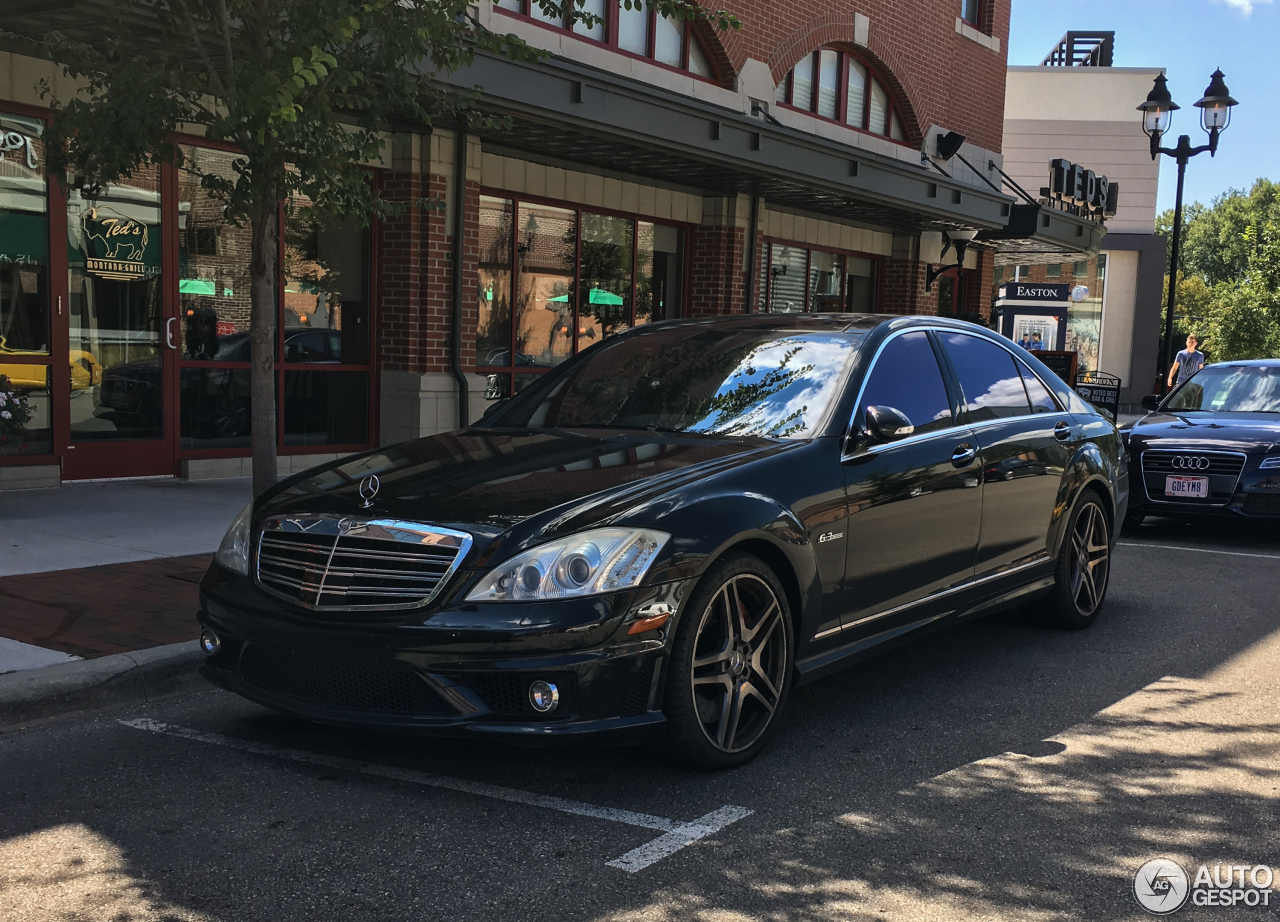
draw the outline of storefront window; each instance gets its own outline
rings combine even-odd
[[[517,216],[517,251],[519,255],[519,275],[515,305],[515,324],[517,347],[514,364],[553,367],[573,354],[574,341],[573,292],[576,246],[576,214],[571,210],[542,205],[520,203]]]
[[[476,352],[476,364],[482,366],[506,366],[511,364],[511,289],[512,271],[511,258],[514,204],[511,200],[481,196],[479,219],[480,252],[477,281],[477,302],[478,318]]]
[[[95,190],[71,190],[68,196],[69,321],[71,360],[84,366],[84,375],[73,374],[70,407],[71,441],[153,440],[163,438],[162,307],[161,217],[159,167],[143,167],[131,177]]]
[[[325,226],[296,217],[286,222],[285,236],[283,325],[285,363],[316,362],[364,365],[369,361],[369,230],[354,221]]]
[[[357,222],[321,222],[306,211],[309,202],[299,194],[284,209],[280,354],[284,366],[279,397],[284,446],[360,445],[369,442],[371,258],[371,230]]]
[[[0,375],[5,376],[16,391],[25,396],[34,415],[26,427],[26,446],[1,449],[5,455],[52,453],[50,390],[51,376],[51,328],[47,186],[44,176],[43,121],[0,112]],[[85,367],[72,363],[73,387],[77,366],[85,376]]]
[[[763,248],[768,267],[767,289],[761,292],[762,303],[772,313],[821,312],[845,312],[866,313],[875,312],[877,261],[866,257],[821,250],[815,250],[769,241]]]
[[[232,166],[235,154],[183,145],[182,150],[185,166],[178,174],[179,201],[178,208],[179,300],[183,334],[181,358],[185,360],[248,362],[249,358],[248,334],[251,314],[249,266],[251,235],[248,225],[235,226],[226,221],[222,203],[210,196],[201,186],[202,174],[233,182],[237,178]]]
[[[782,245],[773,245],[770,263],[770,287],[769,308],[771,313],[788,313],[803,312],[805,308],[805,293],[808,258],[808,251],[801,248]]]
[[[1107,256],[1100,253],[1096,258],[1089,260],[1083,273],[1078,273],[1074,281],[1075,290],[1068,307],[1068,322],[1065,348],[1076,351],[1079,356],[1078,369],[1080,373],[1107,370],[1098,368]],[[1081,286],[1086,292],[1078,291]],[[1076,300],[1083,293],[1083,298]]]
[[[679,317],[681,313],[682,280],[678,230],[674,227],[643,222],[638,222],[636,306],[635,324],[640,324]]]
[[[634,325],[677,317],[681,314],[683,273],[680,229],[633,219],[486,195],[481,197],[479,219],[480,254],[477,278],[476,366],[494,372],[506,371],[505,381],[517,390],[529,380],[574,354]]]

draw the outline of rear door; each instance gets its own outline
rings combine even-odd
[[[844,603],[844,630],[854,637],[880,633],[918,617],[917,602],[970,581],[979,535],[981,496],[976,444],[968,428],[957,423],[955,402],[947,389],[929,334],[922,329],[896,334],[881,347],[856,404],[852,428],[863,431],[868,406],[892,407],[905,415],[916,429],[912,435],[899,441],[872,445],[861,439],[843,460],[849,513]]]
[[[1049,391],[1013,351],[980,336],[944,330],[937,335],[963,394],[965,413],[981,453],[982,499],[982,526],[974,575],[980,578],[1046,557],[1049,531],[1063,485],[1063,475],[1078,443],[1075,422]]]

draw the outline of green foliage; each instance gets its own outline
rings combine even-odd
[[[1250,269],[1250,261],[1258,251],[1276,240],[1276,229],[1280,227],[1280,184],[1260,177],[1248,192],[1233,189],[1216,198],[1210,208],[1197,203],[1184,208],[1183,240],[1179,273],[1200,276],[1211,287],[1221,282],[1242,282]],[[1157,233],[1172,234],[1172,211],[1165,211],[1157,220]],[[1250,236],[1250,228],[1258,229]]]
[[[1218,198],[1207,208],[1197,203],[1184,210],[1184,237],[1174,318],[1175,343],[1180,343],[1187,333],[1196,332],[1207,357],[1214,361],[1280,356],[1280,184],[1259,178],[1248,192],[1233,189]],[[1157,221],[1157,233],[1171,234],[1172,212],[1164,212]],[[1167,304],[1168,278],[1164,281]]]
[[[1206,323],[1202,327],[1206,354],[1211,355],[1214,361],[1223,361],[1280,356],[1280,298],[1256,284],[1233,287],[1225,284],[1216,288]]]

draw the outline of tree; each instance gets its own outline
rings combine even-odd
[[[1248,238],[1246,233],[1250,227],[1264,227],[1269,224],[1280,226],[1280,184],[1260,177],[1248,191],[1232,189],[1214,199],[1210,208],[1196,202],[1184,209],[1184,232],[1179,274],[1201,276],[1210,287],[1221,282],[1242,282],[1250,267],[1250,256],[1266,241],[1260,237]],[[1157,221],[1156,231],[1171,237],[1172,210],[1161,213]]]
[[[75,99],[51,98],[55,116],[48,136],[49,172],[64,182],[69,168],[88,190],[158,163],[184,164],[174,135],[179,129],[238,146],[234,179],[201,172],[201,187],[223,205],[226,221],[251,230],[251,388],[254,491],[262,492],[276,481],[276,409],[274,364],[280,204],[295,197],[308,202],[302,220],[369,220],[398,208],[376,194],[360,164],[381,159],[385,133],[395,122],[428,125],[435,115],[464,113],[475,119],[475,95],[450,90],[439,78],[468,65],[481,50],[527,61],[545,56],[516,37],[489,32],[468,15],[468,0],[117,0],[117,22],[105,26],[92,45],[50,35],[43,48],[81,88]],[[722,30],[739,25],[730,13],[705,11],[691,0],[643,0],[660,12],[678,19],[706,19]],[[592,25],[600,20],[582,9],[586,0],[535,0],[544,12]],[[154,16],[155,32],[125,26],[125,14]],[[640,7],[642,0],[621,0],[626,8]]]

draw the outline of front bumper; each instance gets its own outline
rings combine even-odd
[[[441,736],[483,736],[533,744],[580,739],[594,742],[638,742],[660,730],[665,720],[660,708],[663,667],[673,621],[658,630],[632,636],[626,633],[626,615],[660,596],[677,603],[687,583],[675,583],[616,598],[582,600],[571,605],[542,604],[550,611],[524,612],[515,625],[483,625],[475,606],[457,606],[410,623],[337,624],[324,622],[311,613],[287,612],[245,581],[212,572],[202,587],[199,623],[219,636],[221,648],[206,660],[200,672],[213,683],[253,701],[316,722],[351,728],[367,728]],[[537,713],[528,697],[529,684],[541,680],[557,685],[560,704],[548,714]]]

